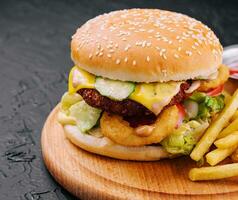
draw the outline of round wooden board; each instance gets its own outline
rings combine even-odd
[[[170,160],[163,160],[155,162],[141,162],[123,161],[109,158],[89,153],[77,147],[68,141],[64,134],[63,127],[56,121],[56,116],[59,109],[57,106],[49,116],[44,126],[41,139],[43,158],[48,169],[55,179],[70,192],[82,199],[146,199],[214,199],[238,199],[238,178],[232,178],[224,180],[214,181],[192,182],[188,179],[188,173],[189,169],[196,166],[195,163],[188,158],[183,157]]]

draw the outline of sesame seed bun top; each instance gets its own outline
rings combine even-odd
[[[154,82],[175,81],[191,79],[201,76],[208,76],[216,71],[222,61],[222,47],[218,39],[215,35],[207,26],[196,20],[185,15],[173,12],[154,9],[131,9],[127,10],[116,11],[106,14],[104,14],[90,20],[81,27],[80,27],[72,38],[71,47],[71,56],[76,65],[96,75],[124,81],[147,82]]]

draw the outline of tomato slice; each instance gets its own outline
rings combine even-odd
[[[229,71],[230,75],[238,74],[238,69],[230,69]]]
[[[218,88],[213,89],[206,93],[208,96],[219,96],[217,95],[221,94],[222,90],[223,92],[224,86],[225,85],[221,85],[217,87]]]
[[[185,109],[181,104],[176,104],[177,107],[179,111],[179,117],[176,127],[177,128],[181,125],[184,119],[186,114]]]

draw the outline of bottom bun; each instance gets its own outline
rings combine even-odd
[[[101,155],[106,156],[113,158],[125,160],[144,161],[152,161],[159,160],[161,159],[170,157],[171,155],[162,148],[164,147],[158,146],[151,146],[133,147],[129,147],[120,145],[115,143],[108,138],[106,137],[98,137],[87,134],[82,133],[75,125],[65,125],[64,128],[66,136],[72,143],[87,151]]]

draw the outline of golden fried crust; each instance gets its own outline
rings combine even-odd
[[[119,116],[115,115],[111,115],[105,112],[103,114],[100,121],[101,131],[103,135],[109,138],[116,143],[119,144],[126,146],[141,146],[148,145],[154,143],[158,143],[161,141],[170,134],[171,134],[175,127],[177,123],[178,119],[178,110],[176,106],[171,106],[165,110],[161,113],[156,121],[152,126],[154,126],[155,127],[150,135],[146,137],[142,137],[135,134],[135,128],[130,127],[129,123],[125,121]]]
[[[201,91],[208,91],[219,86],[220,85],[222,85],[228,80],[229,76],[229,68],[225,65],[223,64],[219,67],[218,72],[218,77],[216,79],[212,80],[204,81],[206,80],[202,81],[201,80],[201,84],[198,90]]]

